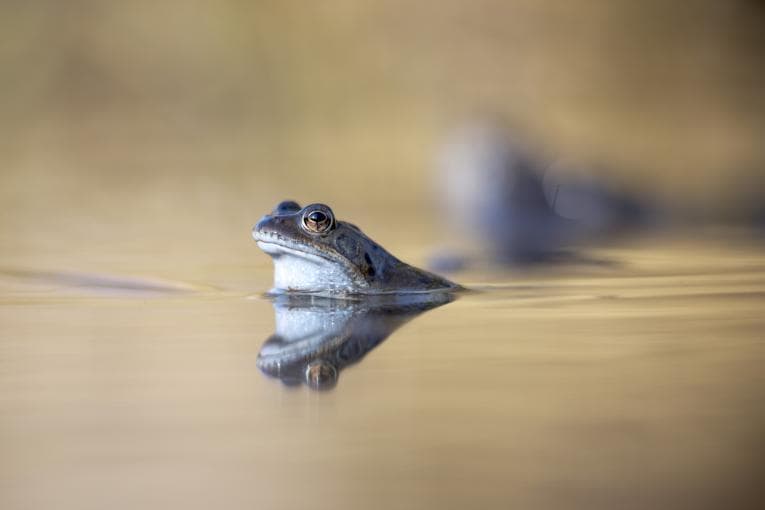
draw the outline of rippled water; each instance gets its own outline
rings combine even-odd
[[[343,308],[278,308],[262,295],[272,270],[264,257],[255,268],[237,266],[206,268],[205,278],[161,279],[149,270],[142,276],[66,270],[13,260],[0,269],[0,499],[1,508],[423,508],[738,508],[756,501],[763,472],[765,372],[764,326],[765,266],[761,248],[746,235],[718,240],[671,242],[666,238],[602,251],[596,255],[613,263],[501,272],[472,271],[455,277],[475,289],[452,302],[400,315]],[[314,390],[303,366],[282,381],[277,372],[259,369],[258,353],[273,354],[283,344],[264,344],[274,334],[338,338],[352,330],[357,340],[335,371],[336,381],[323,391]]]

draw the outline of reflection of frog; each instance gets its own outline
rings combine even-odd
[[[274,292],[288,291],[337,295],[360,294],[402,294],[416,292],[456,291],[461,287],[436,275],[409,265],[397,259],[351,224],[336,220],[331,209],[324,204],[312,204],[302,209],[296,202],[286,201],[279,204],[270,214],[263,217],[253,229],[253,236],[260,248],[272,257],[274,264]]]
[[[447,303],[455,298],[452,294],[440,292],[429,295],[419,294],[409,294],[407,298],[390,295],[370,296],[366,299],[352,301],[304,295],[283,294],[275,297],[273,304],[275,316],[276,332],[262,345],[256,365],[267,375],[279,378],[284,384],[292,386],[304,383],[314,389],[330,389],[335,386],[340,371],[347,366],[357,362],[403,324],[424,312]]]

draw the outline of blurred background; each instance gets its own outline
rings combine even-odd
[[[419,3],[388,1],[269,2],[174,0],[121,2],[0,1],[0,245],[6,253],[30,261],[53,249],[98,263],[94,253],[165,249],[169,255],[195,249],[215,259],[230,249],[250,250],[249,227],[283,197],[330,203],[342,219],[351,217],[363,227],[398,217],[418,220],[426,231],[438,226],[429,179],[444,137],[467,120],[488,115],[508,123],[550,161],[562,158],[595,168],[608,181],[652,199],[693,222],[745,222],[762,213],[765,117],[765,5],[755,0],[674,2],[652,1],[490,1]]]

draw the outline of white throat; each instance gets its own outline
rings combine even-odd
[[[295,291],[312,292],[329,289],[334,292],[349,292],[358,287],[346,270],[339,265],[322,257],[264,241],[258,241],[258,246],[265,252],[271,255],[274,265],[274,291]]]

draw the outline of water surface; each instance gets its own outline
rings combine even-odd
[[[753,506],[763,471],[764,326],[765,266],[761,246],[748,235],[682,242],[665,237],[599,251],[611,264],[457,274],[457,279],[479,290],[406,319],[360,358],[342,369],[330,390],[316,391],[307,384],[288,384],[257,369],[258,353],[275,330],[274,307],[263,295],[271,275],[268,260],[252,252],[253,266],[199,264],[189,279],[166,278],[172,269],[152,270],[157,259],[142,258],[142,272],[95,271],[6,256],[0,277],[0,502],[3,509],[206,508],[713,508]]]

